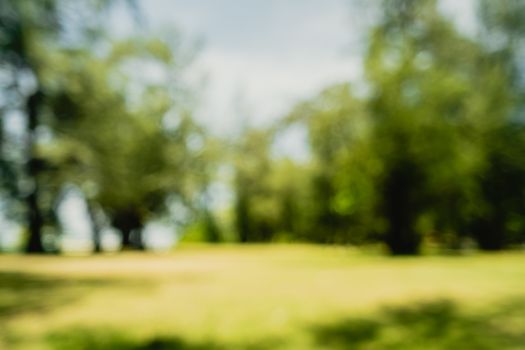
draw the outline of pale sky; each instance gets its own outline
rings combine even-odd
[[[206,83],[200,94],[203,102],[197,112],[197,117],[211,126],[211,130],[228,133],[237,128],[241,118],[243,122],[253,125],[262,125],[275,120],[284,114],[300,99],[314,95],[324,86],[334,83],[358,78],[361,71],[360,59],[355,50],[356,32],[352,30],[352,14],[347,0],[253,0],[246,1],[233,0],[142,0],[140,4],[150,30],[157,31],[169,27],[176,27],[188,41],[203,41],[203,47],[192,67],[190,73],[195,79],[205,77]],[[115,31],[123,33],[128,32],[132,24],[118,16]]]
[[[227,133],[236,130],[241,122],[256,125],[267,124],[283,116],[297,101],[314,95],[329,84],[345,81],[358,81],[362,75],[361,56],[359,49],[360,28],[363,28],[363,11],[356,12],[350,3],[361,4],[361,9],[371,0],[153,0],[140,0],[139,5],[145,17],[148,28],[154,32],[169,28],[177,28],[188,42],[200,40],[204,45],[189,73],[195,81],[205,77],[205,87],[200,90],[201,102],[197,114],[198,119],[209,125],[214,132]],[[442,0],[440,6],[443,12],[454,20],[461,29],[467,32],[473,32],[474,14],[472,10],[473,0]],[[117,34],[131,32],[135,25],[125,18],[122,8],[114,17],[112,26]]]

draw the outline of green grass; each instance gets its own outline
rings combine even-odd
[[[194,246],[180,246],[172,253],[163,255],[130,253],[92,257],[31,257],[10,255],[0,256],[0,349],[180,349],[184,350],[211,349],[260,349],[525,349],[525,254],[519,252],[485,255],[455,256],[429,256],[417,258],[392,258],[347,248],[294,245],[256,246]]]

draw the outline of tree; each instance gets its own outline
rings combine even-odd
[[[271,163],[269,152],[272,138],[272,134],[266,131],[247,130],[236,146],[234,164],[234,187],[236,196],[235,209],[235,215],[239,241],[243,243],[250,242],[271,241],[274,232],[275,208],[271,203],[271,192],[267,183],[267,175],[270,171]]]
[[[29,234],[28,244],[26,250],[30,252],[43,252],[41,237],[43,218],[39,203],[40,190],[39,175],[42,169],[42,163],[36,154],[36,132],[39,122],[43,93],[38,79],[39,71],[38,49],[42,48],[36,44],[39,40],[44,41],[57,34],[59,25],[57,15],[56,4],[52,1],[45,1],[36,3],[11,1],[3,1],[0,5],[0,32],[2,36],[0,51],[0,59],[3,64],[2,70],[12,79],[3,90],[4,96],[12,96],[4,104],[3,109],[4,117],[9,110],[16,110],[22,113],[25,119],[25,130],[23,148],[25,166],[18,169],[17,178],[24,177],[28,184],[23,191],[19,191],[15,181],[7,182],[13,188],[10,192],[22,197],[26,207],[26,212]],[[4,159],[3,166],[10,174],[17,167],[13,164],[6,164]],[[32,81],[29,87],[20,86],[20,82],[23,77]]]
[[[401,0],[383,2],[381,18],[371,32],[365,62],[367,93],[361,97],[356,97],[349,85],[344,84],[327,89],[316,98],[298,106],[288,118],[289,122],[301,122],[307,126],[310,146],[314,156],[315,170],[312,182],[316,198],[312,225],[319,236],[317,241],[358,243],[369,240],[382,240],[393,254],[418,254],[423,235],[432,235],[447,246],[458,247],[462,237],[471,232],[473,220],[483,212],[483,186],[478,180],[484,176],[488,160],[487,145],[505,124],[513,101],[503,66],[495,65],[491,55],[483,45],[462,35],[439,13],[436,0],[419,1]]]
[[[243,243],[252,242],[265,242],[293,240],[310,240],[313,229],[310,218],[313,197],[310,190],[309,185],[311,170],[308,165],[295,162],[290,159],[277,157],[272,151],[280,151],[275,148],[275,139],[282,128],[278,125],[265,129],[247,129],[234,146],[234,158],[232,162],[234,171],[233,188],[235,193],[234,216],[239,241]]]
[[[499,67],[491,65],[482,47],[475,42],[462,36],[438,13],[435,1],[401,1],[385,1],[383,20],[373,32],[366,61],[368,78],[372,88],[370,107],[375,119],[374,146],[382,163],[383,174],[380,184],[382,203],[382,214],[388,223],[384,238],[393,254],[409,254],[418,252],[421,236],[416,227],[419,220],[425,216],[433,221],[432,229],[451,230],[457,234],[477,209],[477,192],[475,178],[482,170],[485,159],[480,139],[503,122],[510,102],[506,82]]]
[[[510,97],[511,102],[505,112],[504,122],[488,132],[484,146],[486,154],[484,173],[479,179],[481,191],[482,210],[471,220],[471,229],[480,247],[487,250],[498,250],[513,244],[521,243],[525,237],[525,218],[523,214],[525,207],[523,188],[525,187],[525,179],[522,165],[525,160],[525,134],[523,109],[524,103],[524,67],[520,59],[520,54],[525,46],[523,41],[525,12],[525,4],[520,1],[503,1],[497,2],[479,1],[480,29],[479,40],[489,54],[487,58],[491,65],[501,67],[501,74],[507,81],[506,92]]]
[[[44,208],[48,193],[41,180],[48,168],[47,160],[40,156],[42,120],[46,110],[47,91],[42,82],[42,73],[45,68],[45,56],[50,52],[64,50],[87,40],[93,41],[99,31],[98,25],[101,11],[109,6],[112,1],[92,1],[69,3],[57,0],[27,1],[6,0],[0,3],[0,56],[2,74],[9,80],[2,87],[3,100],[2,104],[3,120],[9,113],[18,112],[23,120],[17,122],[25,125],[25,130],[8,141],[14,150],[2,153],[3,183],[8,189],[12,199],[24,204],[28,235],[27,252],[34,253],[44,252],[41,235],[43,226],[46,221],[47,212],[52,212],[52,208]],[[67,15],[75,11],[77,15],[75,23]],[[4,146],[9,138],[3,137]],[[71,40],[68,35],[76,38]]]
[[[176,201],[192,209],[207,184],[211,163],[207,157],[204,131],[192,121],[188,103],[183,103],[181,97],[188,97],[179,85],[180,57],[175,56],[177,50],[157,39],[143,39],[116,43],[106,57],[96,57],[85,51],[66,52],[61,59],[64,64],[50,71],[48,85],[57,87],[52,102],[54,119],[53,128],[58,136],[57,161],[65,172],[65,180],[74,183],[83,190],[90,208],[99,207],[108,218],[110,223],[121,232],[123,248],[145,249],[141,230],[149,219],[167,212],[171,202]],[[164,79],[160,81],[148,81],[123,71],[138,64],[162,71]]]
[[[314,241],[326,243],[360,243],[369,238],[373,223],[369,222],[374,207],[373,186],[375,159],[369,152],[371,119],[364,100],[355,97],[350,84],[342,84],[325,89],[319,96],[296,107],[287,118],[287,123],[303,123],[307,128],[309,144],[313,154],[312,171],[304,173],[310,179],[303,191],[311,192],[313,202],[309,211],[310,219],[310,226],[307,230],[309,238]]]

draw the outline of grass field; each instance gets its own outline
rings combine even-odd
[[[0,349],[180,349],[184,350],[211,349],[461,349],[525,349],[525,254],[520,252],[486,255],[452,256],[430,256],[418,258],[392,258],[347,248],[292,245],[267,246],[181,246],[172,253],[163,255],[130,253],[92,257],[31,257],[10,255],[0,256]]]

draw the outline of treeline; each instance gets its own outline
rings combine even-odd
[[[83,194],[90,218],[94,251],[102,250],[101,233],[106,226],[119,231],[124,249],[145,249],[142,233],[147,222],[167,216],[189,231],[197,227],[210,242],[232,239],[241,242],[307,241],[321,243],[354,244],[383,243],[394,254],[418,254],[425,239],[455,250],[471,239],[482,249],[497,250],[523,243],[525,236],[525,131],[523,66],[520,61],[525,45],[525,1],[478,1],[478,36],[466,36],[441,14],[436,0],[389,0],[377,3],[376,20],[367,34],[364,60],[365,80],[357,85],[343,83],[327,88],[318,97],[300,103],[272,128],[247,129],[234,140],[220,140],[211,136],[205,125],[199,125],[191,114],[197,99],[182,77],[194,54],[177,35],[167,38],[143,34],[119,41],[108,37],[102,24],[116,1],[27,1],[5,0],[0,3],[1,136],[0,141],[1,198],[10,217],[23,224],[27,235],[26,252],[41,252],[58,249],[57,245],[47,244],[44,236],[58,237],[61,230],[57,212],[67,189],[73,186]],[[280,157],[275,141],[291,127],[306,130],[310,159],[302,162]],[[225,179],[217,176],[219,168],[233,173],[229,182],[234,197],[227,224],[210,204],[214,184]]]

